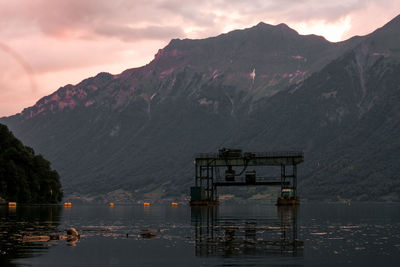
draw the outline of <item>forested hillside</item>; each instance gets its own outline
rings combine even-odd
[[[21,203],[57,203],[62,200],[63,195],[58,173],[51,169],[50,162],[45,159],[40,155],[36,155],[33,149],[24,145],[8,130],[7,126],[0,124],[0,198],[6,201],[13,201]]]

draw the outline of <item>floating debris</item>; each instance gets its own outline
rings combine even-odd
[[[153,238],[157,236],[156,232],[158,232],[154,229],[142,229],[140,230],[139,231],[139,236],[143,238]]]
[[[347,226],[340,226],[341,229],[349,229],[360,228],[360,226],[358,225],[349,225]]]
[[[311,233],[309,234],[319,236],[326,235],[327,235],[327,232],[317,232],[315,233]]]
[[[38,236],[32,235],[28,235],[30,236],[23,236],[22,238],[22,242],[47,242],[51,240],[50,236],[46,235],[36,235]]]

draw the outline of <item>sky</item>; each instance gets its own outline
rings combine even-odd
[[[196,39],[214,36],[234,30],[252,27],[262,21],[273,25],[284,23],[302,34],[315,34],[324,36],[327,40],[335,42],[345,40],[355,35],[365,35],[382,26],[400,13],[400,0],[337,0],[333,1],[315,0],[256,0],[252,1],[234,0],[70,0],[0,0],[0,117],[12,115],[20,112],[25,108],[33,105],[42,97],[50,94],[66,84],[75,84],[102,71],[118,74],[125,69],[142,66],[150,62],[159,49],[165,47],[172,38],[187,38]]]

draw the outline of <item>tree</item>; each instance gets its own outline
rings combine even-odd
[[[8,130],[7,126],[0,124],[0,197],[8,201],[13,201],[23,203],[37,203],[41,204],[48,203],[57,203],[61,201],[63,194],[59,180],[59,176],[57,172],[51,168],[50,162],[40,155],[36,155],[33,149],[24,145]]]

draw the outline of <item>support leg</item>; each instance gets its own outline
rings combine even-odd
[[[207,181],[207,189],[206,187],[207,200],[210,200],[210,181],[209,168],[210,168],[208,164],[207,166],[207,173],[206,171],[207,179],[206,177]]]
[[[196,162],[195,167],[195,185],[197,188],[198,184],[198,167]]]
[[[283,197],[283,194],[282,189],[286,188],[285,187],[286,177],[285,165],[282,164],[281,167],[281,197]]]
[[[293,166],[293,188],[294,198],[297,199],[297,166],[295,163]]]

